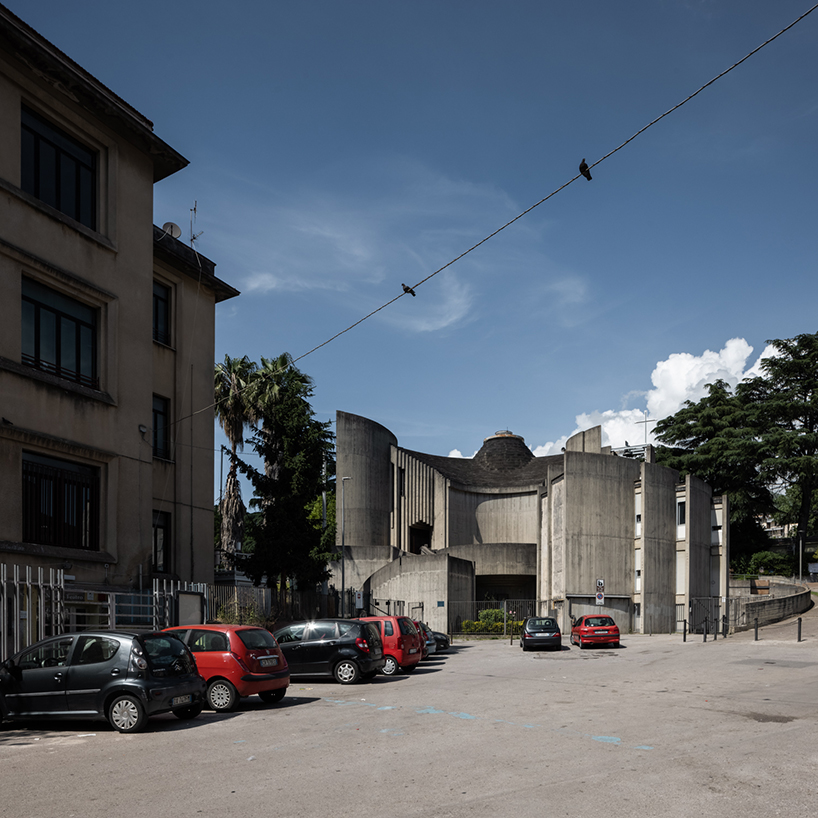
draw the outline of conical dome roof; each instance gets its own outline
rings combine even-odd
[[[474,463],[489,471],[498,472],[512,471],[522,468],[534,459],[534,455],[526,445],[523,438],[508,431],[502,430],[485,439],[483,445],[473,459]]]

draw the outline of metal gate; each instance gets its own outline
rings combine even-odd
[[[491,600],[448,602],[448,631],[453,634],[500,635],[511,635],[515,622],[518,626],[526,617],[547,615],[547,601],[532,599],[491,601]]]
[[[0,567],[0,658],[4,659],[36,641],[64,632],[63,613],[63,569],[22,568],[18,565],[8,566],[3,563]]]
[[[688,630],[692,633],[703,633],[706,629],[708,633],[713,633],[717,630],[721,631],[723,623],[722,617],[725,612],[722,607],[722,601],[720,597],[704,597],[702,598],[691,598],[688,613]]]

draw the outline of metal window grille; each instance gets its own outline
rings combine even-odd
[[[46,458],[32,459],[24,454],[23,465],[23,542],[89,550],[99,550],[99,472],[95,468],[78,466],[65,468],[55,465],[61,461],[48,462]]]

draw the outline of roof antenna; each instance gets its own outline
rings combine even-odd
[[[190,211],[190,245],[193,250],[194,246],[194,241],[200,237],[204,231],[194,234],[194,226],[197,213],[197,200],[194,200],[194,207]]]

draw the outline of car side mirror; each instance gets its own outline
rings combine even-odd
[[[0,667],[7,672],[14,678],[18,680],[22,678],[22,672],[18,665],[14,661],[14,660],[10,658],[1,663]]]

